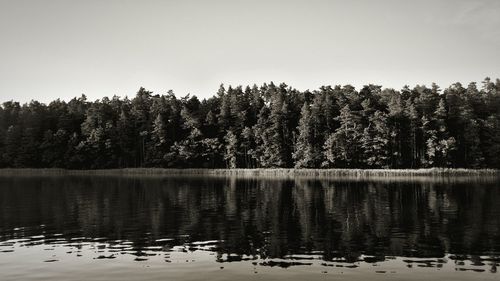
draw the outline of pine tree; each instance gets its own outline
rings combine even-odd
[[[256,159],[256,167],[270,167],[273,165],[268,161],[269,148],[268,144],[269,144],[270,139],[268,127],[269,128],[271,124],[269,117],[271,113],[269,109],[265,104],[261,109],[258,116],[257,124],[253,128],[254,133],[255,137],[256,148],[252,157]]]
[[[266,167],[286,167],[287,163],[287,150],[286,143],[289,138],[286,122],[287,122],[287,102],[286,104],[284,93],[273,88],[273,90],[271,105],[269,116],[269,126],[263,128],[263,133],[262,138],[264,149],[261,159],[262,164]]]
[[[299,126],[297,127],[298,133],[298,137],[296,141],[295,150],[293,154],[293,158],[295,161],[295,168],[314,168],[315,164],[313,144],[313,138],[311,112],[309,104],[305,103],[304,104],[301,111],[301,118],[299,122]]]
[[[10,125],[6,131],[4,145],[5,145],[4,152],[2,156],[4,163],[8,163],[8,167],[22,167],[17,158],[21,149],[20,145],[22,136],[21,127],[14,125]]]
[[[239,167],[237,162],[238,156],[238,143],[236,135],[231,131],[228,131],[224,138],[226,144],[224,156],[224,160],[226,161],[226,167],[232,169]]]
[[[205,167],[210,168],[215,168],[218,161],[219,155],[221,155],[221,148],[222,146],[217,138],[206,138],[202,140],[202,156],[205,160]]]
[[[258,157],[257,153],[257,149],[254,130],[253,129],[249,127],[245,127],[243,130],[242,135],[242,142],[241,147],[243,150],[245,162],[245,168],[255,168],[257,165]]]
[[[327,159],[334,167],[359,167],[362,147],[361,148],[362,126],[358,116],[350,110],[349,106],[345,105],[341,110],[339,118],[340,126],[335,133],[331,134],[326,141],[324,146],[325,152],[324,152]]]
[[[414,104],[410,101],[407,107],[406,113],[409,120],[410,144],[411,157],[411,161],[410,168],[419,168],[421,163],[421,159],[420,150],[419,146],[421,137],[421,119]]]
[[[426,135],[426,153],[425,164],[430,167],[446,167],[451,165],[450,157],[450,153],[456,149],[456,142],[454,138],[449,136],[445,122],[447,115],[444,100],[441,98],[439,104],[435,112],[432,120],[425,118],[423,122],[424,127],[424,131]]]
[[[484,152],[486,163],[488,167],[496,168],[500,168],[500,116],[490,116],[485,123],[484,130],[485,135]]]
[[[480,126],[479,122],[476,118],[471,107],[467,102],[462,107],[460,119],[463,130],[463,134],[461,135],[460,142],[463,154],[464,162],[466,168],[478,168],[483,165],[484,159],[481,149],[480,130]]]
[[[228,93],[226,93],[226,91],[222,83],[218,92],[218,95],[221,101],[220,110],[218,117],[219,127],[221,131],[221,133],[225,133],[230,127],[232,123],[231,116],[230,97]],[[233,90],[230,86],[228,92]]]
[[[117,122],[118,144],[119,156],[118,163],[118,167],[134,167],[138,166],[138,162],[135,142],[136,142],[135,135],[134,123],[129,115],[128,110],[123,106],[119,118]]]
[[[43,151],[41,155],[41,161],[45,167],[66,168],[66,160],[67,145],[69,141],[69,136],[64,129],[59,129],[55,134],[51,130],[47,130],[44,134],[43,142],[40,145],[40,149]]]
[[[369,125],[364,130],[361,140],[361,145],[364,151],[363,155],[364,163],[371,168],[388,168],[390,156],[389,144],[391,136],[390,134],[390,130],[387,125],[387,115],[382,112],[377,110],[369,119]]]
[[[185,104],[181,112],[183,128],[186,132],[186,137],[172,145],[171,150],[165,157],[169,166],[178,166],[178,165],[190,167],[200,167],[202,163],[198,160],[203,157],[203,149],[202,140],[204,139],[201,130],[199,120],[194,115],[188,107]]]
[[[210,138],[214,138],[218,136],[218,131],[216,115],[214,114],[212,110],[209,110],[206,115],[205,118],[205,130],[203,131],[204,135]]]
[[[148,149],[148,158],[147,162],[154,166],[162,166],[164,162],[164,158],[168,148],[167,147],[168,142],[167,137],[167,129],[162,115],[159,112],[153,123],[151,135],[151,139],[150,146]]]
[[[385,117],[386,119],[387,127],[389,131],[389,143],[387,149],[389,153],[389,160],[388,167],[399,168],[403,167],[404,165],[408,165],[407,160],[405,164],[404,158],[408,158],[408,155],[403,154],[409,154],[405,147],[407,140],[404,135],[408,130],[407,126],[405,126],[409,120],[405,118],[403,101],[400,94],[393,91],[385,91],[388,96],[389,100],[387,101],[388,113]]]

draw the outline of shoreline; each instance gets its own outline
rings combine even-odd
[[[442,168],[412,169],[304,169],[282,168],[233,169],[195,169],[191,168],[181,169],[159,168],[133,168],[111,169],[81,170],[73,170],[53,168],[2,168],[0,171],[0,176],[19,175],[144,175],[173,176],[236,176],[267,177],[372,177],[417,177],[440,176],[500,176],[500,170],[494,169],[464,169]]]

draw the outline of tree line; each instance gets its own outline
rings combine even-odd
[[[243,87],[221,86],[215,96],[201,100],[191,94],[179,98],[171,91],[164,95],[158,95],[141,88],[133,98],[107,97],[94,101],[88,101],[85,95],[66,102],[59,99],[46,104],[35,101],[23,104],[9,100],[0,106],[0,167],[15,167],[89,169],[134,167],[211,168],[271,168],[284,167],[307,168],[413,168],[436,167],[473,168],[500,168],[500,80],[485,79],[480,86],[473,82],[466,86],[456,83],[443,90],[433,83],[431,87],[420,85],[395,90],[372,84],[364,86],[358,91],[351,85],[323,86],[313,91],[299,91],[283,83],[277,86],[273,83]]]

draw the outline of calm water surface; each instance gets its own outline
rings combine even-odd
[[[500,185],[498,179],[457,179],[449,178],[370,180],[326,179],[322,180],[300,179],[272,179],[189,177],[63,176],[24,177],[3,176],[0,180],[0,280],[283,280],[380,280],[500,280],[497,268],[500,264]]]

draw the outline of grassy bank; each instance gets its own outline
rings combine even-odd
[[[29,174],[38,175],[191,175],[236,176],[253,176],[276,177],[293,177],[297,176],[312,177],[415,177],[438,176],[500,176],[500,170],[492,169],[445,169],[441,168],[419,169],[287,169],[283,168],[275,169],[174,169],[152,168],[131,168],[117,169],[95,170],[76,170],[54,169],[12,169],[0,169],[0,175],[25,175]]]

